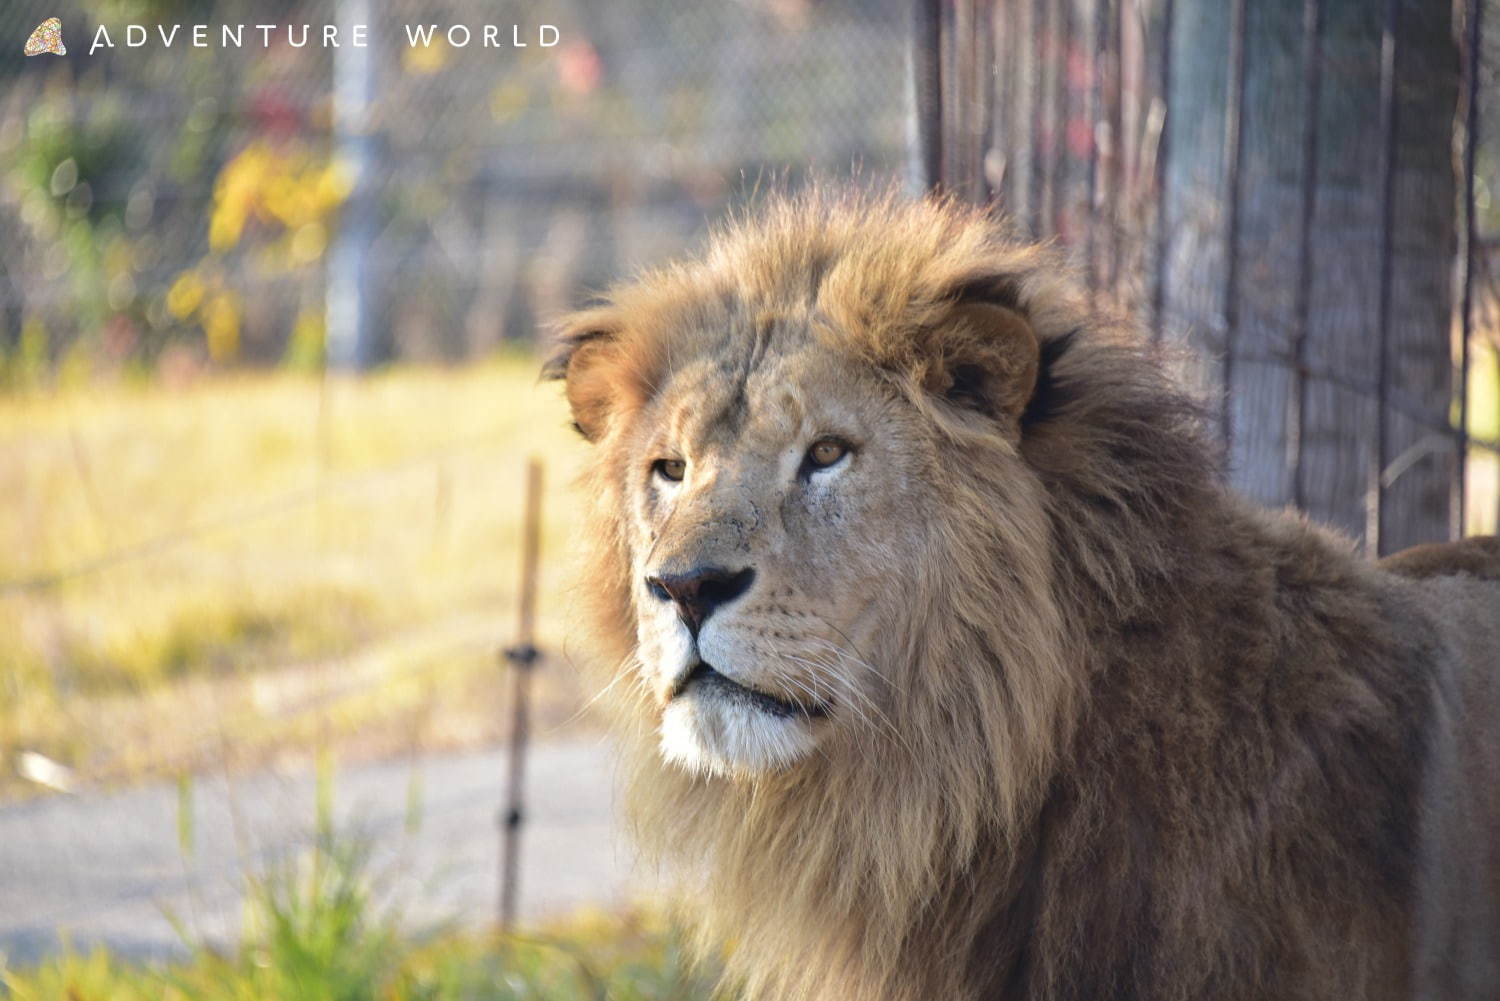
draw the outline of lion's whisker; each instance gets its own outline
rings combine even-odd
[[[878,728],[882,727],[910,753],[914,753],[914,749],[886,714],[868,695],[851,684],[830,685],[830,689],[835,696],[843,696],[845,703],[862,723]],[[833,665],[785,653],[777,653],[779,658],[799,663],[813,670],[813,680],[833,680],[823,678],[822,671],[832,671]],[[799,679],[789,677],[788,684],[800,685]],[[808,692],[817,701],[818,695]]]
[[[868,668],[890,684],[889,679],[886,678],[870,664],[870,659],[844,630],[822,616],[818,616],[818,620],[824,625],[838,634],[853,652],[850,656],[858,655],[857,662]],[[825,639],[819,642],[827,642]]]
[[[888,685],[892,684],[887,677],[866,659],[840,646],[820,637],[810,637],[811,641],[830,650],[850,663],[866,669]],[[843,636],[842,631],[836,630]]]
[[[544,736],[551,736],[572,724],[582,717],[598,702],[612,691],[622,681],[630,680],[634,684],[640,685],[644,683],[638,671],[627,669],[627,664],[635,660],[634,654],[626,654],[612,671],[613,679],[585,702],[578,710],[563,721],[546,731]]]
[[[846,663],[862,668],[872,674],[889,688],[898,694],[902,693],[904,689],[892,682],[887,676],[865,660],[857,657],[836,645],[818,638],[812,640],[826,648]]]

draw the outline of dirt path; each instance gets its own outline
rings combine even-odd
[[[219,941],[232,940],[238,927],[242,876],[307,845],[315,823],[315,782],[310,770],[293,774],[199,779],[192,789],[193,851],[186,856],[181,847],[177,786],[163,783],[117,793],[62,796],[0,807],[0,953],[17,965],[56,949],[63,933],[79,948],[102,943],[133,956],[174,954],[182,947],[163,909],[176,913],[196,935]],[[451,918],[478,925],[493,918],[496,897],[499,811],[505,757],[500,749],[420,758],[414,783],[410,761],[363,765],[338,772],[334,807],[340,828],[370,839],[379,886],[411,903],[403,912],[416,925]],[[528,766],[529,815],[522,852],[521,905],[525,918],[533,919],[587,904],[615,905],[631,898],[630,858],[614,824],[614,777],[608,745],[600,740],[534,746]],[[420,824],[407,831],[413,802]]]

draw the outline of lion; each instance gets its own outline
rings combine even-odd
[[[1053,251],[1012,240],[992,214],[941,200],[824,192],[780,197],[715,232],[703,254],[613,287],[598,305],[568,317],[544,374],[563,380],[576,427],[589,442],[589,595],[599,641],[619,666],[606,690],[621,731],[628,813],[646,855],[671,865],[705,950],[725,949],[726,981],[752,1000],[973,1001],[980,999],[1471,999],[1500,997],[1500,543],[1480,539],[1381,564],[1357,557],[1350,542],[1293,514],[1256,509],[1226,488],[1201,407],[1130,323],[1098,314]]]

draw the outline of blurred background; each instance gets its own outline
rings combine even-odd
[[[1478,0],[538,0],[526,4],[469,0],[11,0],[0,11],[0,986],[18,997],[162,997],[164,975],[183,997],[701,997],[703,988],[615,835],[609,754],[586,710],[588,645],[573,634],[575,476],[584,457],[556,388],[535,382],[548,321],[625,274],[694,248],[708,225],[761,190],[823,180],[930,188],[998,206],[1019,233],[1066,247],[1101,311],[1131,310],[1153,336],[1181,348],[1182,374],[1213,402],[1235,485],[1265,503],[1299,506],[1382,553],[1416,541],[1494,530],[1500,510],[1500,201],[1500,1]],[[529,458],[542,466],[535,645],[519,887],[520,917],[543,939],[488,938],[497,913],[515,678]],[[67,55],[22,56],[25,40],[48,17],[60,18]],[[325,25],[346,42],[365,24],[367,47],[323,45]],[[222,26],[243,26],[243,48],[223,45]]]
[[[15,964],[103,944],[124,957],[178,955],[185,941],[235,942],[248,878],[318,842],[318,788],[329,790],[341,831],[375,840],[381,860],[424,884],[402,914],[483,924],[495,918],[511,673],[500,652],[517,639],[525,462],[534,455],[545,467],[535,671],[527,871],[520,907],[529,919],[623,899],[624,858],[614,849],[608,755],[581,709],[588,696],[578,670],[589,654],[569,634],[573,476],[583,455],[555,386],[538,386],[536,349],[548,321],[624,274],[690,248],[709,222],[758,186],[795,184],[811,173],[887,184],[904,163],[908,9],[890,0],[448,2],[109,0],[96,3],[7,3],[0,12],[0,723],[0,906],[0,949]],[[28,34],[48,16],[61,19],[66,56],[22,57]],[[244,25],[244,48],[222,48],[222,25]],[[323,25],[340,26],[345,46],[321,46]],[[368,25],[366,49],[349,46],[352,24]],[[209,25],[207,49],[188,44],[195,24]],[[489,24],[504,47],[482,45]]]
[[[522,459],[533,452],[549,459],[545,630],[554,629],[568,512],[565,486],[579,457],[554,388],[536,388],[534,351],[547,322],[625,273],[680,252],[745,191],[812,172],[889,180],[903,158],[905,9],[885,0],[838,3],[258,3],[125,0],[93,4],[7,5],[0,37],[24,39],[44,11],[62,18],[68,55],[0,62],[0,248],[0,360],[5,518],[0,533],[0,656],[5,664],[0,783],[12,782],[18,753],[28,750],[99,776],[188,766],[197,759],[151,719],[111,719],[107,742],[93,722],[141,689],[238,690],[248,669],[264,704],[304,703],[299,666],[399,649],[452,662],[453,647],[477,646],[477,674],[493,676],[494,616],[515,603]],[[495,732],[501,716],[444,675],[437,695],[474,708],[464,723],[446,716],[431,739],[463,743]],[[321,25],[368,24],[368,49],[318,46]],[[218,47],[224,25],[277,24],[266,46],[251,27],[245,49]],[[527,47],[480,48],[484,24],[528,42]],[[209,24],[210,48],[187,47],[192,24]],[[309,25],[315,44],[297,47],[286,25]],[[145,45],[127,48],[127,25],[147,25]],[[258,741],[233,734],[233,753],[255,755]],[[185,25],[171,49],[162,44],[159,25]],[[447,43],[453,25],[473,33],[467,48]],[[383,740],[384,727],[359,723],[360,740]],[[199,729],[218,726],[220,714],[191,713]],[[555,46],[540,47],[540,26],[554,25]],[[339,664],[341,686],[360,672]]]

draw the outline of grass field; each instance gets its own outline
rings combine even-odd
[[[583,912],[563,921],[513,934],[444,928],[412,929],[401,919],[400,904],[372,877],[364,847],[325,828],[305,856],[246,878],[242,938],[233,948],[214,947],[183,937],[189,956],[172,962],[140,962],[100,949],[87,953],[67,951],[29,967],[9,969],[0,954],[0,997],[23,1001],[528,1001],[710,1001],[715,972],[692,962],[677,928],[655,909],[619,913]]]
[[[717,997],[711,977],[694,969],[674,929],[653,914],[584,914],[537,932],[512,938],[495,935],[453,933],[412,941],[381,929],[279,928],[270,943],[251,942],[229,955],[204,950],[188,961],[144,965],[101,950],[63,955],[30,969],[7,971],[0,965],[0,996],[20,1001],[708,1001]]]
[[[209,755],[257,761],[327,738],[376,751],[395,743],[467,743],[500,735],[504,676],[495,652],[512,637],[518,589],[524,465],[533,454],[546,464],[539,642],[551,657],[540,684],[544,726],[568,716],[583,699],[569,662],[587,655],[566,633],[570,548],[579,500],[569,488],[585,449],[569,429],[557,386],[537,384],[534,359],[520,355],[461,370],[405,369],[348,381],[277,372],[221,378],[176,388],[120,382],[0,397],[0,613],[0,773],[10,777],[28,751],[89,778],[191,769]]]
[[[587,698],[573,664],[588,657],[586,645],[568,634],[579,497],[570,487],[587,449],[569,429],[559,387],[537,383],[535,359],[517,355],[462,369],[395,369],[354,381],[283,372],[219,376],[191,383],[91,381],[0,396],[0,743],[0,793],[33,788],[14,776],[46,763],[48,781],[106,779],[193,770],[207,763],[259,764],[331,740],[345,756],[490,741],[504,734],[505,673],[495,654],[512,637],[517,591],[524,465],[533,454],[546,464],[540,643],[551,659],[540,675],[541,733],[569,718]],[[1495,355],[1486,349],[1475,357],[1471,420],[1476,435],[1500,438]],[[1470,493],[1471,531],[1494,530],[1499,462],[1476,447]]]

